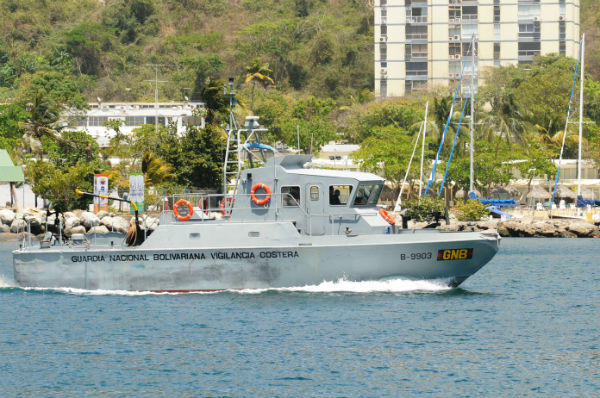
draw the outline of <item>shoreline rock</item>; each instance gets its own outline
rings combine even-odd
[[[561,219],[533,220],[529,219],[511,220],[502,221],[498,219],[493,220],[477,221],[469,221],[465,222],[452,220],[448,226],[444,222],[437,228],[444,231],[481,231],[495,228],[502,237],[523,237],[556,238],[600,238],[600,222],[593,223],[577,219],[569,220]]]
[[[528,237],[587,238],[600,238],[600,221],[590,222],[580,219],[552,219],[536,220],[532,218],[504,220],[496,219],[477,221],[458,221],[453,218],[448,226],[442,219],[437,228],[444,231],[483,231],[495,228],[502,237]],[[95,233],[102,234],[112,232],[126,233],[133,220],[132,216],[128,213],[120,215],[114,213],[102,212],[95,214],[84,211],[65,212],[65,235],[69,237],[71,233]],[[37,209],[30,209],[17,213],[9,209],[0,209],[0,233],[4,235],[15,234],[19,231],[23,232],[23,228],[29,223],[32,235],[40,235],[46,232],[45,212]],[[159,218],[145,215],[139,219],[142,228],[147,227],[152,230],[158,226]],[[409,229],[422,229],[429,224],[411,221],[408,224]],[[55,215],[48,217],[48,224],[53,226]]]
[[[64,222],[63,229],[65,236],[69,236],[74,233],[95,233],[102,234],[113,232],[126,233],[130,225],[134,219],[130,214],[118,214],[106,212],[105,211],[95,214],[85,211],[64,212]],[[47,224],[49,228],[54,228],[55,215],[49,216],[46,223],[46,212],[38,209],[29,209],[19,212],[15,212],[10,209],[0,209],[0,240],[10,240],[6,237],[10,235],[14,236],[18,233],[26,233],[29,225],[32,236],[39,236],[45,234]],[[149,229],[153,230],[159,225],[159,218],[146,215],[140,216],[140,224],[142,228],[147,225]]]

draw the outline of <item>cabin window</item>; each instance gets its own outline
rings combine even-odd
[[[363,183],[359,185],[357,191],[356,196],[354,200],[354,205],[357,206],[372,205],[376,205],[379,199],[383,186],[383,184]]]
[[[284,207],[298,207],[300,204],[300,186],[285,186],[281,188],[282,201]]]
[[[329,205],[346,205],[352,191],[352,185],[330,185],[329,188]]]
[[[310,197],[312,201],[316,201],[319,200],[319,190],[318,186],[311,186],[310,189]]]

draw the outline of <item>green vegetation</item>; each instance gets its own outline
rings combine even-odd
[[[438,220],[442,218],[445,212],[445,205],[442,198],[432,197],[424,197],[408,201],[405,205],[406,209],[407,209],[404,216],[408,219],[410,219],[421,222],[426,221]]]
[[[240,103],[236,110],[240,118],[253,112],[269,130],[266,143],[282,142],[296,148],[298,132],[302,151],[314,153],[331,139],[362,144],[356,156],[365,170],[382,172],[397,188],[404,177],[428,100],[430,111],[426,148],[427,161],[434,159],[451,104],[453,87],[402,99],[373,101],[373,10],[369,0],[265,0],[261,2],[212,0],[105,0],[62,1],[0,0],[3,21],[0,33],[0,147],[8,149],[16,163],[27,165],[27,177],[36,191],[59,206],[74,207],[80,199],[58,191],[75,186],[90,190],[92,173],[106,172],[122,191],[127,188],[128,172],[145,172],[147,182],[169,193],[183,187],[220,188],[225,134],[221,127],[228,115],[228,104],[222,94],[224,81],[233,76]],[[532,65],[508,66],[485,71],[485,83],[476,97],[475,187],[485,193],[492,185],[508,183],[515,168],[529,181],[537,176],[552,176],[556,169],[550,159],[559,155],[575,60],[551,55],[537,58]],[[59,118],[64,107],[84,108],[99,95],[104,101],[154,101],[154,86],[150,83],[157,69],[160,80],[160,100],[200,99],[206,103],[206,129],[189,128],[181,138],[170,128],[140,127],[132,137],[121,134],[119,122],[109,122],[116,135],[108,148],[99,148],[85,132],[64,133]],[[600,54],[593,45],[599,33],[600,6],[594,0],[582,0],[582,23],[588,39],[583,157],[600,161],[600,81]],[[466,190],[469,182],[469,142],[467,125],[462,125],[447,180]],[[458,100],[440,160],[447,160],[463,104]],[[578,144],[577,126],[568,125],[564,157],[575,157]],[[414,197],[417,167],[412,166],[407,197]],[[117,165],[108,162],[114,155],[124,160]]]
[[[461,203],[457,206],[456,210],[456,214],[457,220],[462,221],[477,221],[481,220],[483,216],[488,216],[490,212],[486,209],[486,205],[482,204],[479,200],[469,199],[467,202]]]

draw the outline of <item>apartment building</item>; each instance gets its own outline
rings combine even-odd
[[[531,62],[535,56],[554,53],[577,58],[580,35],[580,0],[375,0],[375,93],[378,98],[401,96],[418,91],[430,90],[440,86],[455,86],[463,73],[463,91],[482,83],[479,71],[496,66]]]

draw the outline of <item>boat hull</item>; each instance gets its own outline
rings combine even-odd
[[[137,248],[113,247],[53,247],[42,249],[21,249],[13,252],[14,276],[19,286],[36,287],[147,291],[188,291],[286,287],[312,285],[342,279],[357,281],[396,278],[442,280],[449,285],[457,286],[487,263],[497,253],[500,237],[495,233],[413,233],[406,231],[400,234],[371,236],[327,236],[302,239],[287,244],[279,242],[264,246],[242,245],[234,249],[221,247],[172,249],[168,247]]]

